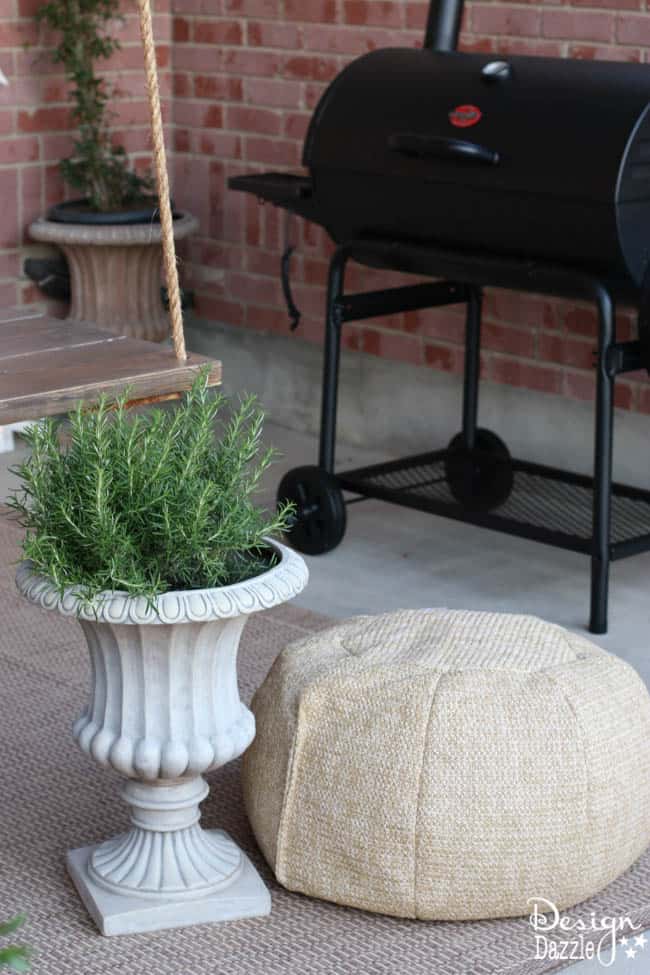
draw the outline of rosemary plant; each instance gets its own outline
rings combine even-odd
[[[96,61],[110,58],[120,45],[110,31],[113,22],[119,18],[120,0],[48,0],[38,8],[36,16],[58,34],[58,43],[52,53],[52,60],[63,65],[67,79],[70,83],[73,102],[72,116],[78,128],[73,155],[61,162],[61,170],[66,183],[81,191],[92,209],[103,212],[114,212],[142,202],[153,189],[152,181],[135,173],[130,167],[124,147],[114,144],[110,129],[110,103],[117,91],[95,72]]]
[[[273,451],[261,449],[263,415],[252,397],[243,400],[228,419],[224,419],[226,398],[207,388],[207,373],[202,373],[177,409],[135,414],[127,409],[127,391],[114,408],[104,399],[94,411],[80,406],[71,414],[67,446],[61,442],[60,421],[42,420],[27,433],[32,455],[15,469],[23,485],[10,501],[26,531],[22,550],[38,572],[49,577],[62,592],[68,586],[88,601],[104,590],[119,590],[154,601],[156,596],[168,590],[219,587],[244,580],[270,568],[275,558],[263,538],[286,529],[288,506],[272,514],[258,508],[252,501],[262,475],[273,459]]]
[[[23,946],[14,944],[10,944],[0,948],[0,967],[5,967],[14,972],[28,972],[30,969],[29,956],[29,950]],[[0,937],[8,937],[24,924],[25,919],[24,915],[18,915],[5,922],[0,922]]]

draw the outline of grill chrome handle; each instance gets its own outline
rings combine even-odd
[[[388,142],[390,150],[405,155],[424,159],[428,158],[452,161],[461,161],[491,165],[499,164],[499,153],[477,143],[450,137],[425,135],[413,133],[398,133],[390,136]]]

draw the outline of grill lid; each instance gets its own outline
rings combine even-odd
[[[645,199],[650,196],[650,123],[642,118],[650,100],[650,71],[646,65],[517,56],[498,60],[483,55],[424,50],[386,49],[370,53],[349,65],[326,91],[313,117],[305,144],[304,164],[311,168],[318,191],[318,173],[327,170],[384,176],[396,180],[461,184],[510,192],[606,202]],[[625,152],[637,126],[631,154]]]

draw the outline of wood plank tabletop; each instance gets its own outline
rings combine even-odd
[[[0,310],[0,425],[66,412],[81,401],[92,405],[103,393],[113,399],[128,387],[131,400],[138,401],[164,398],[188,389],[202,366],[210,365],[210,386],[221,382],[221,362],[190,353],[186,362],[179,362],[170,347],[113,334],[91,324],[51,318],[29,309]]]

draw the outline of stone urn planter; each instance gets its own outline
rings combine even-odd
[[[115,333],[149,341],[163,341],[169,334],[168,317],[161,300],[161,224],[150,220],[140,223],[76,223],[47,219],[40,219],[31,224],[29,231],[33,240],[57,245],[63,252],[69,264],[71,287],[71,303],[69,319],[90,322]],[[190,214],[181,214],[174,221],[174,235],[177,242],[194,233],[198,227],[198,220]]]
[[[85,605],[71,589],[62,596],[48,579],[35,573],[28,561],[17,568],[16,586],[29,601],[43,608],[78,618],[87,641],[92,664],[91,700],[72,730],[81,749],[104,768],[111,768],[128,779],[122,794],[131,809],[131,829],[96,846],[79,848],[67,853],[67,868],[85,905],[104,935],[121,934],[269,914],[270,894],[250,861],[224,831],[201,829],[199,804],[210,791],[202,776],[241,755],[255,737],[255,718],[239,698],[236,667],[237,648],[248,615],[290,600],[304,588],[308,577],[306,565],[298,554],[276,542],[268,542],[280,557],[277,564],[259,576],[224,588],[168,592],[156,600],[157,613],[143,599],[108,591]]]

